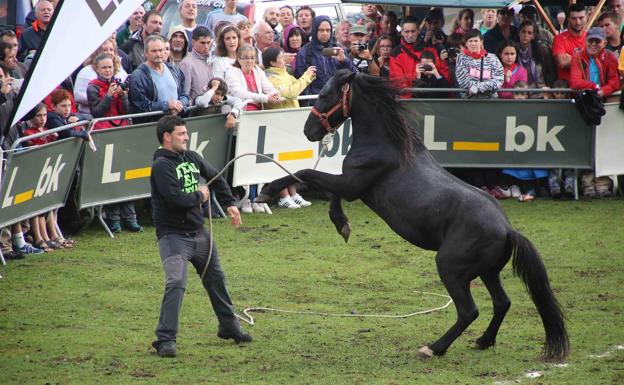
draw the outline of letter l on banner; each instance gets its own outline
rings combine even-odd
[[[31,66],[16,102],[16,108],[9,128],[13,125],[41,101],[70,74],[124,22],[144,0],[61,0],[57,5],[47,33],[42,41]]]

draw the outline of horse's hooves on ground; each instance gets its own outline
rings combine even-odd
[[[344,225],[343,225],[341,229],[340,234],[343,238],[345,242],[346,243],[347,243],[350,236],[351,230],[350,224],[348,223]]]
[[[417,356],[418,359],[425,360],[431,359],[433,357],[434,353],[428,346],[424,346],[420,348],[419,348],[416,356]]]

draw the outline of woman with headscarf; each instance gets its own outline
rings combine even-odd
[[[293,57],[289,63],[287,59],[287,69],[292,73],[296,67],[296,54],[300,51],[303,46],[309,42],[308,38],[304,30],[296,25],[295,24],[291,24],[284,29],[283,33],[283,37],[282,46],[287,56]]]

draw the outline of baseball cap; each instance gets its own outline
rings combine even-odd
[[[353,25],[350,30],[350,34],[359,34],[366,35],[367,33],[366,27],[363,25],[359,25],[355,24],[357,25]]]
[[[601,27],[594,27],[590,28],[586,36],[586,40],[593,39],[594,39],[606,40],[606,35],[604,31]]]

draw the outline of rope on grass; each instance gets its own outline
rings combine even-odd
[[[401,315],[375,314],[347,314],[331,313],[308,311],[302,311],[281,309],[266,307],[253,307],[244,309],[243,316],[236,314],[239,319],[251,325],[255,325],[255,319],[249,314],[252,312],[267,312],[267,311],[301,315],[309,315],[329,317],[372,318],[386,318],[401,319],[419,315],[427,314],[446,309],[453,301],[449,295],[420,291],[414,291],[420,294],[441,297],[448,299],[447,303],[442,306],[423,310]]]

